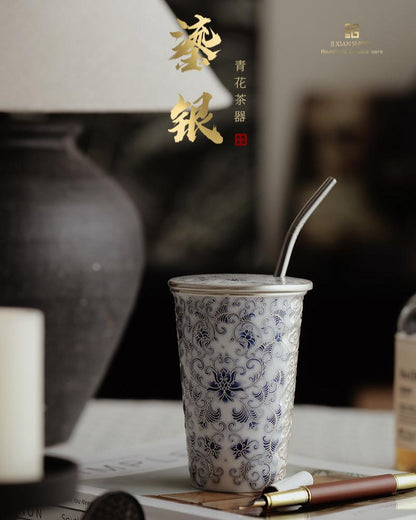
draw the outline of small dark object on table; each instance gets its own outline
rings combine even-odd
[[[131,494],[124,492],[107,492],[93,501],[84,516],[82,520],[146,520],[142,509],[139,503]]]

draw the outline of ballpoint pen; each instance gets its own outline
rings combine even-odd
[[[402,473],[400,474],[388,474],[335,481],[307,486],[302,486],[295,489],[268,493],[267,492],[247,506],[240,506],[240,509],[252,508],[259,507],[265,510],[272,510],[284,506],[311,504],[311,505],[322,504],[327,504],[344,501],[376,497],[386,495],[390,495],[398,491],[416,488],[416,473]]]

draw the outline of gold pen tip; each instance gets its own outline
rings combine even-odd
[[[241,510],[251,508],[261,507],[261,508],[265,507],[267,503],[265,499],[261,498],[257,499],[254,500],[254,501],[247,505],[243,506],[239,506],[240,511]]]
[[[412,489],[416,487],[416,473],[403,473],[399,474],[395,474],[393,475],[396,480],[397,486],[397,491],[403,490]]]

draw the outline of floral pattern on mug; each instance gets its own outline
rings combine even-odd
[[[226,491],[245,491],[260,490],[285,474],[288,442],[291,426],[303,295],[212,296],[174,293],[185,422],[190,474],[194,485],[201,488]]]

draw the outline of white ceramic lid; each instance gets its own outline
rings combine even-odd
[[[282,278],[264,274],[205,274],[203,275],[194,275],[177,277],[170,279],[168,283],[172,292],[177,292],[193,294],[253,294],[276,293],[305,293],[313,287],[312,281],[298,278],[286,277]]]

